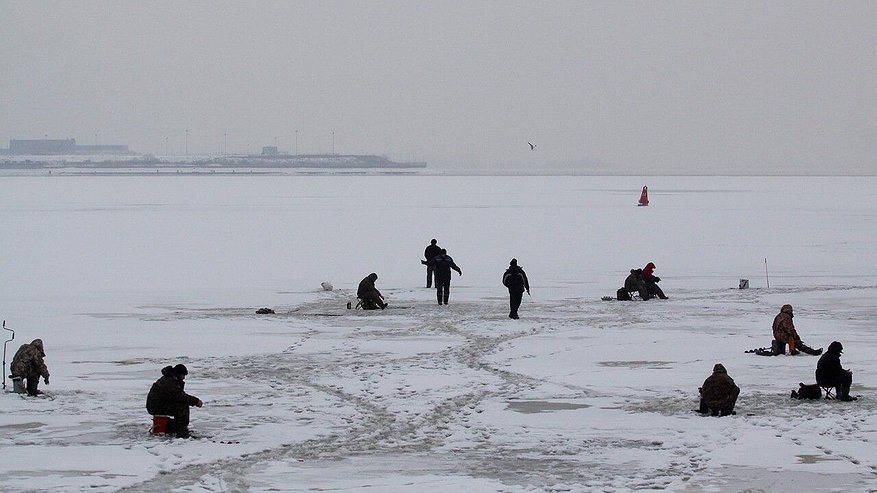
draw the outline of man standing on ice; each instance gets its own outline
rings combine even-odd
[[[796,330],[793,321],[793,308],[790,304],[786,304],[781,307],[780,313],[775,317],[772,327],[774,340],[788,345],[790,355],[795,355],[799,354],[799,350],[811,355],[819,355],[823,352],[822,348],[815,350],[803,343]]]
[[[518,310],[522,300],[522,296],[525,290],[530,295],[528,280],[526,274],[522,268],[517,263],[517,261],[514,257],[510,262],[509,268],[505,272],[502,279],[503,285],[507,287],[510,295],[510,309],[509,318],[514,319],[519,319]]]
[[[435,256],[429,263],[434,267],[437,297],[438,304],[448,304],[450,283],[451,279],[451,269],[457,271],[459,275],[462,275],[461,269],[456,265],[445,249],[441,249],[439,255]]]
[[[184,388],[185,384],[184,380],[189,370],[181,363],[173,367],[167,366],[161,370],[162,376],[152,386],[147,397],[146,408],[150,415],[168,415],[173,417],[172,425],[169,423],[167,434],[174,434],[179,438],[190,438],[188,427],[190,418],[189,406],[203,407],[203,403],[199,398],[185,393]]]
[[[435,257],[439,255],[442,249],[437,244],[437,239],[432,239],[430,243],[426,248],[424,252],[424,259],[422,262],[427,268],[427,276],[426,287],[431,289],[434,275],[434,264],[431,263]]]

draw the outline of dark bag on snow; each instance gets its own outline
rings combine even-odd
[[[617,289],[617,300],[622,301],[630,301],[631,299],[630,295],[624,287]]]
[[[800,388],[797,392],[793,390],[791,397],[798,399],[820,399],[822,396],[822,391],[819,385],[817,384],[806,385],[802,383],[799,383]]]

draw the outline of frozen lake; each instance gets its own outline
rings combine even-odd
[[[18,346],[40,336],[45,343],[51,380],[42,399],[3,393],[0,408],[0,491],[338,491],[342,492],[553,491],[877,491],[875,390],[877,221],[876,177],[297,176],[0,176],[0,315],[16,333],[7,350],[7,365]],[[804,341],[817,348],[839,339],[846,348],[841,362],[853,370],[855,403],[790,400],[789,391],[812,381],[817,357],[759,357],[743,351],[770,345],[772,319],[785,302],[795,306],[795,323]],[[186,389],[206,402],[192,413],[193,441],[150,437],[144,396],[164,365],[183,362],[190,368]],[[720,361],[742,389],[735,417],[707,418],[696,415],[697,389]],[[430,238],[437,238],[464,272],[452,279],[450,306],[437,306],[419,259]],[[629,270],[654,261],[669,299],[643,302],[600,301],[620,287]],[[527,272],[531,285],[516,322],[508,319],[508,296],[499,279],[513,256]],[[360,279],[374,271],[391,308],[381,312],[346,310]],[[642,185],[649,186],[651,206],[635,207]],[[272,307],[277,315],[255,315],[258,307]],[[751,290],[736,290],[740,278],[749,279]]]

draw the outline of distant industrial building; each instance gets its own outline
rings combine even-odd
[[[129,150],[127,145],[77,145],[75,139],[37,139],[27,140],[13,139],[9,141],[9,148],[6,154],[19,155],[110,155],[130,154]]]

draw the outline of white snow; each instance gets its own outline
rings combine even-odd
[[[204,491],[475,492],[584,491],[877,491],[877,421],[874,402],[877,239],[877,178],[804,177],[368,176],[0,176],[0,315],[16,335],[6,348],[7,366],[19,344],[43,338],[52,379],[39,399],[6,392],[0,396],[0,491]],[[814,380],[815,356],[760,357],[743,351],[770,345],[772,319],[784,302],[795,306],[795,323],[805,342],[815,347],[844,342],[843,365],[853,370],[855,403],[791,400],[789,391]],[[144,397],[165,364],[188,365],[187,391],[206,402],[192,411],[193,441],[150,436]],[[712,418],[696,415],[697,389],[720,361],[742,389],[735,417]],[[419,257],[431,238],[437,238],[464,272],[452,280],[450,306],[437,306]],[[653,260],[669,299],[644,302],[600,301],[620,287],[628,271]],[[509,320],[507,294],[499,279],[513,256],[528,273],[532,287],[517,321]],[[384,311],[346,310],[360,280],[373,271],[391,307]],[[642,185],[649,186],[651,206],[636,207]],[[740,278],[750,279],[751,290],[736,290]],[[255,315],[259,307],[272,307],[277,315]]]

